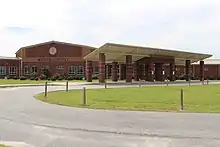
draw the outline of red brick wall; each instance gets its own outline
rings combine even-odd
[[[20,60],[12,59],[0,59],[0,66],[5,66],[6,68],[6,75],[10,77],[18,77],[19,75],[20,69],[19,71],[19,66]],[[12,67],[16,67],[16,74],[9,75],[9,69],[10,65]],[[3,76],[5,75],[0,75],[1,78],[5,77]]]
[[[52,43],[48,43],[50,44],[45,44],[32,47],[28,48],[25,48],[25,52],[26,58],[33,57],[82,57],[83,55],[83,51],[82,47],[69,45],[67,44],[62,44]],[[55,47],[57,49],[57,53],[55,55],[51,55],[49,52],[49,50],[51,47]]]

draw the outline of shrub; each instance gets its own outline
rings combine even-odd
[[[97,75],[92,75],[92,79],[98,79],[98,75],[96,74]]]
[[[14,80],[18,80],[19,78],[15,76],[16,77],[13,77]]]
[[[27,78],[23,76],[19,78],[21,79],[19,80],[26,80]]]
[[[58,79],[54,78],[51,78],[51,81],[56,81]]]
[[[57,74],[53,75],[52,79],[57,79],[55,80],[59,79],[60,75],[59,73],[55,73]]]
[[[63,78],[61,77],[59,77],[58,80],[63,80]]]
[[[30,78],[31,79],[35,79],[37,76],[37,74],[35,73],[31,73]]]
[[[74,80],[74,77],[71,76],[66,79],[68,80]]]
[[[42,74],[39,76],[40,81],[41,80],[45,80],[47,78],[46,75]]]
[[[36,78],[35,77],[31,77],[30,80],[35,80]]]

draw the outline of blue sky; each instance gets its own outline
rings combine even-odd
[[[107,42],[121,43],[128,44],[145,46],[158,47],[188,51],[209,53],[214,55],[214,58],[220,58],[220,1],[216,0],[128,0],[30,0],[9,0],[0,2],[0,19],[1,17],[0,29],[1,56],[14,56],[14,54],[20,47],[52,40],[63,41],[94,46],[98,47]]]

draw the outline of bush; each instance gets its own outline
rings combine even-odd
[[[47,77],[45,76],[47,75],[41,74],[39,77],[40,80],[46,80]]]
[[[66,79],[68,80],[74,80],[74,77],[71,76]]]
[[[36,78],[35,77],[31,77],[30,80],[35,80]]]
[[[14,80],[18,80],[19,78],[15,76],[16,77],[13,77]]]
[[[31,73],[30,78],[30,79],[34,79],[33,80],[37,77],[37,74],[35,73]]]
[[[83,80],[83,77],[78,77],[78,80]]]
[[[96,74],[97,75],[92,75],[92,79],[98,79],[98,75]]]
[[[26,80],[27,78],[23,76],[19,79],[22,80]]]
[[[58,79],[54,77],[50,79],[52,80],[50,81],[56,81]]]
[[[60,80],[60,81],[64,79],[61,77],[59,77],[58,80]]]

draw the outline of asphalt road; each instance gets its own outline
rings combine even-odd
[[[199,147],[220,147],[220,115],[216,114],[174,113],[123,111],[93,110],[67,107],[48,104],[35,100],[32,96],[44,91],[44,87],[24,87],[22,88],[6,88],[0,89],[0,139],[3,141],[18,141],[27,143],[35,147],[118,147]],[[61,86],[59,87],[49,87],[49,91],[64,89],[65,87]],[[87,85],[88,88],[103,88],[103,86],[96,85],[90,86]],[[80,86],[71,86],[70,89],[81,89],[82,85]],[[117,87],[124,87],[121,85]]]

